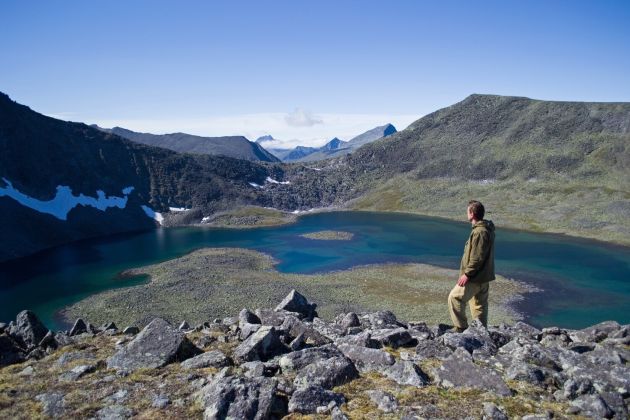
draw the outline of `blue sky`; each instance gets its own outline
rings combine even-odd
[[[308,144],[321,143],[335,135],[344,138],[388,121],[402,127],[423,115],[454,103],[473,93],[488,93],[554,100],[597,101],[630,101],[630,1],[485,1],[481,2],[369,1],[106,1],[5,1],[0,2],[0,91],[42,113],[69,120],[157,132],[183,131],[208,135],[246,134],[249,138],[268,133],[289,142]]]

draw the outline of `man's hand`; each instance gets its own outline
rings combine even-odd
[[[463,274],[458,280],[457,284],[461,287],[464,287],[467,283],[469,280],[468,276],[465,274]]]

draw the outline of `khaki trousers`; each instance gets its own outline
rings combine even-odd
[[[488,311],[489,282],[483,283],[475,283],[469,282],[463,287],[456,284],[449,294],[448,300],[448,304],[450,316],[455,327],[463,330],[468,327],[468,323],[465,311],[466,303],[469,303],[471,314],[473,319],[479,319],[487,328]]]

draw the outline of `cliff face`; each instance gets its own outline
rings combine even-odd
[[[342,313],[328,321],[319,318],[314,304],[293,289],[274,309],[242,310],[237,316],[203,323],[193,328],[184,322],[178,328],[157,317],[141,330],[132,326],[121,331],[112,322],[99,328],[78,319],[70,332],[49,332],[33,313],[24,310],[11,325],[0,325],[0,378],[2,384],[0,414],[6,418],[41,415],[54,417],[157,416],[200,418],[280,418],[290,414],[327,414],[337,418],[376,417],[417,417],[461,418],[466,417],[511,418],[529,415],[552,417],[627,418],[630,383],[629,356],[630,327],[607,321],[578,331],[551,327],[540,330],[524,323],[486,328],[474,322],[464,333],[455,333],[445,325],[430,326],[422,322],[403,322],[388,310],[364,314]]]

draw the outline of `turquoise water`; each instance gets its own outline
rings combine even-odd
[[[53,249],[40,254],[0,265],[0,321],[9,322],[21,309],[32,309],[50,326],[62,328],[54,314],[61,308],[99,291],[141,283],[147,278],[122,279],[117,274],[124,270],[174,258],[201,247],[241,247],[258,250],[272,255],[278,262],[277,269],[282,272],[311,273],[343,269],[356,265],[390,262],[418,262],[458,269],[462,249],[470,231],[470,224],[404,214],[356,212],[334,212],[303,216],[295,224],[278,227],[241,230],[191,227],[166,229],[85,241]],[[496,238],[496,265],[498,273],[536,285],[542,292],[529,294],[525,300],[517,303],[517,308],[526,314],[527,321],[539,326],[554,325],[576,328],[611,319],[630,324],[630,248],[548,234],[537,234],[505,229],[498,226]],[[342,230],[355,234],[351,241],[320,241],[301,238],[301,234],[325,229]]]

